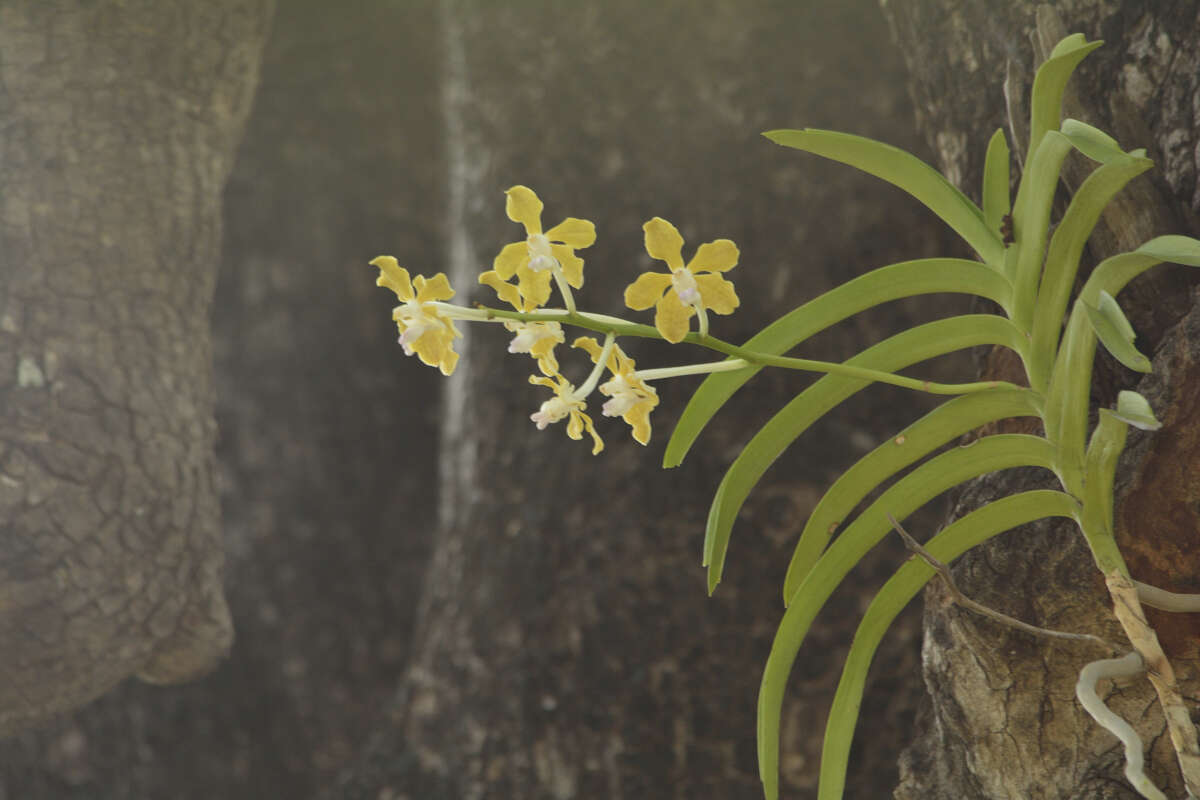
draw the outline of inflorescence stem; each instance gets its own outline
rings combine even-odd
[[[596,387],[607,365],[615,344],[615,334],[609,332],[606,337],[600,354],[589,376],[576,392],[577,396],[581,398],[587,397]]]
[[[842,363],[796,358],[762,353],[729,343],[707,334],[688,332],[683,341],[709,349],[745,362],[737,366],[706,365],[708,369],[697,369],[690,372],[672,372],[671,375],[696,374],[744,368],[774,367],[839,375],[892,385],[932,394],[957,395],[1002,388],[1016,388],[1014,384],[1001,381],[988,381],[952,384],[932,382]],[[449,304],[437,303],[438,311],[447,316],[472,321],[555,321],[599,333],[657,339],[663,339],[656,327],[631,322],[612,316],[559,309],[539,309],[528,312],[509,311],[487,307],[466,308]],[[660,373],[657,378],[670,377]]]

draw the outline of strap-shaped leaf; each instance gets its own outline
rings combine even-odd
[[[985,160],[982,193],[982,200],[984,220],[990,231],[1001,231],[1003,219],[1011,210],[1010,185],[1010,151],[1002,129],[997,129],[989,142]]]
[[[1146,373],[1152,371],[1151,361],[1134,346],[1135,332],[1116,300],[1108,292],[1101,291],[1098,305],[1083,304],[1092,328],[1100,342],[1118,361],[1131,370]]]
[[[1149,240],[1134,251],[1113,256],[1101,262],[1089,277],[1079,296],[1093,305],[1098,302],[1100,291],[1105,291],[1115,297],[1134,278],[1155,265],[1165,262],[1196,267],[1200,267],[1200,240],[1180,235],[1166,235]]]
[[[1059,477],[1065,489],[1076,496],[1082,497],[1085,443],[1088,420],[1088,407],[1096,339],[1086,315],[1082,298],[1076,298],[1052,372],[1047,393],[1043,420],[1046,437],[1059,443]]]
[[[864,310],[889,301],[923,294],[942,293],[974,294],[991,300],[1006,309],[1011,291],[1008,281],[996,272],[975,261],[953,258],[932,258],[903,262],[873,270],[819,296],[773,322],[745,343],[745,348],[771,355],[778,355],[786,352],[813,335]],[[716,373],[709,376],[695,392],[677,423],[664,455],[664,468],[679,465],[697,437],[711,418],[738,389],[756,373],[756,368],[729,373]]]
[[[1115,195],[1133,178],[1150,168],[1153,163],[1147,159],[1121,155],[1094,171],[1080,186],[1053,235],[1046,257],[1033,324],[1033,347],[1030,368],[1031,385],[1036,389],[1045,391],[1071,289],[1074,284],[1082,251],[1103,210]]]
[[[846,659],[828,719],[822,751],[818,800],[836,800],[842,797],[852,741],[868,671],[878,646],[897,615],[935,574],[933,568],[920,558],[911,558],[885,583],[868,608],[858,628]],[[1073,498],[1062,492],[1047,490],[1033,490],[1005,497],[972,512],[950,524],[925,545],[927,551],[943,563],[949,563],[963,553],[999,534],[1030,522],[1049,517],[1079,518],[1081,508]]]
[[[1126,156],[1144,157],[1145,149],[1139,149],[1126,154],[1115,139],[1100,129],[1078,120],[1068,118],[1063,121],[1060,129],[1071,141],[1073,146],[1089,158],[1103,164]]]
[[[785,686],[797,653],[814,619],[836,587],[865,554],[887,534],[891,526],[888,514],[900,521],[934,497],[966,480],[994,471],[1021,466],[1052,467],[1054,460],[1054,445],[1040,437],[1010,434],[986,437],[965,448],[957,448],[935,457],[898,481],[862,512],[822,556],[796,592],[779,625],[765,669],[759,696],[759,754],[760,776],[768,790],[768,797],[773,798],[777,769],[779,717]]]
[[[759,430],[731,465],[715,494],[707,522],[702,563],[708,567],[708,587],[711,594],[720,580],[733,523],[748,494],[767,469],[792,442],[814,422],[845,399],[867,386],[871,381],[831,374],[824,376],[791,401]],[[894,373],[912,364],[964,348],[987,344],[1018,347],[1022,337],[1005,318],[987,314],[960,316],[925,324],[893,336],[860,353],[845,363]]]
[[[1031,93],[1031,123],[1029,149],[1030,154],[1035,152],[1045,134],[1060,127],[1062,99],[1067,82],[1080,62],[1091,52],[1102,45],[1102,41],[1087,43],[1082,34],[1072,34],[1058,43],[1047,60],[1037,69]],[[1026,164],[1032,159],[1027,157]]]
[[[1023,330],[1031,330],[1037,290],[1045,252],[1050,213],[1062,162],[1071,148],[1070,141],[1058,131],[1048,131],[1029,160],[1018,190],[1013,215],[1016,256],[1015,272],[1010,275],[1014,290],[1011,315],[1015,324]]]
[[[777,144],[802,150],[850,165],[895,185],[932,210],[970,245],[985,263],[999,267],[1003,257],[1003,248],[998,230],[989,230],[981,210],[939,172],[907,151],[868,138],[818,129],[786,130],[765,131],[764,136]]]
[[[1115,539],[1113,524],[1113,483],[1119,457],[1124,447],[1128,431],[1128,425],[1108,409],[1100,409],[1098,422],[1086,451],[1086,478],[1083,496],[1083,516],[1080,527],[1099,570],[1106,576],[1116,571],[1129,578],[1129,571]]]
[[[938,448],[989,422],[1013,417],[1038,416],[1041,412],[1039,397],[1027,388],[964,395],[945,402],[864,456],[840,476],[827,490],[809,517],[794,551],[784,583],[785,604],[795,592],[832,537],[834,531],[851,511],[871,492],[885,481]]]

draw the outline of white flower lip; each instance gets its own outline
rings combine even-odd
[[[529,269],[536,272],[555,269],[559,264],[552,251],[550,242],[546,235],[539,233],[529,235],[527,239],[527,245],[529,257]]]
[[[673,288],[682,303],[686,305],[695,305],[701,298],[697,282],[692,272],[686,268],[681,268],[672,271],[671,277]]]

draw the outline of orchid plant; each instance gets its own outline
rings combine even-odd
[[[566,419],[566,434],[577,441],[588,433],[595,454],[605,446],[585,409],[595,391],[605,397],[600,413],[625,420],[638,443],[647,444],[660,381],[680,375],[710,374],[690,399],[666,447],[664,467],[678,466],[707,424],[733,394],[765,366],[826,373],[776,414],[750,439],[715,491],[702,551],[710,593],[718,586],[738,510],[767,469],[798,436],[839,403],[876,381],[951,398],[861,458],[826,491],[800,534],[783,586],[785,608],[761,682],[758,733],[760,775],[767,800],[778,798],[779,724],[787,678],[815,615],[855,564],[900,521],[934,498],[967,480],[1004,468],[1039,467],[1052,471],[1061,488],[1021,492],[993,502],[952,522],[924,545],[930,560],[910,559],[882,587],[865,613],[846,660],[827,726],[820,775],[820,799],[841,798],[863,685],[876,647],[897,614],[937,572],[932,560],[948,561],[1004,531],[1041,518],[1064,517],[1075,521],[1110,589],[1116,614],[1134,648],[1128,656],[1084,665],[1077,691],[1083,706],[1126,744],[1126,776],[1142,797],[1166,798],[1144,773],[1140,739],[1094,694],[1096,678],[1147,672],[1159,695],[1188,791],[1200,797],[1200,748],[1168,662],[1141,611],[1141,603],[1180,612],[1200,610],[1197,597],[1171,594],[1132,580],[1113,532],[1113,480],[1129,426],[1152,430],[1159,426],[1146,400],[1133,391],[1121,391],[1115,409],[1101,409],[1089,436],[1089,388],[1097,343],[1134,371],[1149,372],[1151,362],[1134,347],[1134,331],[1114,298],[1130,280],[1161,261],[1200,267],[1200,240],[1164,235],[1100,262],[1070,302],[1084,245],[1107,203],[1128,181],[1152,167],[1143,150],[1123,151],[1113,138],[1084,122],[1061,118],[1062,93],[1077,64],[1100,44],[1076,34],[1061,40],[1037,72],[1033,85],[1028,150],[1015,198],[1010,195],[1010,151],[1002,130],[989,139],[980,208],[930,166],[904,151],[865,138],[815,129],[769,131],[771,141],[854,166],[903,189],[938,215],[972,247],[979,259],[928,258],[881,267],[811,300],[738,346],[711,335],[708,314],[731,314],[740,304],[728,274],[738,263],[739,248],[727,238],[701,244],[685,263],[683,239],[673,224],[657,216],[643,225],[646,252],[667,270],[640,274],[623,292],[629,310],[654,310],[653,325],[579,310],[572,291],[582,288],[584,262],[577,253],[595,242],[595,225],[572,217],[543,232],[541,199],[526,186],[507,191],[507,215],[525,228],[525,239],[506,245],[480,278],[508,308],[455,305],[445,275],[411,278],[392,256],[378,256],[379,281],[402,301],[393,314],[404,350],[449,375],[456,365],[457,322],[496,322],[514,334],[508,351],[531,355],[538,371],[528,380],[552,393],[529,417],[539,430]],[[933,293],[964,293],[992,300],[1003,314],[971,314],[930,322],[892,336],[841,364],[784,355],[821,330],[873,306],[900,298]],[[1025,386],[996,380],[945,384],[901,376],[898,371],[941,354],[981,345],[1006,347],[1016,353],[1025,369]],[[622,337],[647,337],[701,346],[726,357],[719,360],[640,370],[617,342]],[[1052,227],[1052,204],[1063,159],[1074,149],[1098,164]],[[563,325],[601,334],[573,340],[595,365],[579,387],[564,378],[554,348],[566,342]],[[1044,434],[980,434],[970,448],[942,449],[964,435],[1013,416],[1037,418]],[[894,481],[854,517],[852,510],[888,480]],[[546,307],[557,288],[562,307]]]

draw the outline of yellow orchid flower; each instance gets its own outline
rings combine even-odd
[[[510,219],[523,225],[527,235],[525,240],[506,245],[494,260],[493,269],[480,275],[480,282],[493,287],[501,297],[520,311],[529,311],[543,305],[549,300],[552,280],[556,278],[577,289],[583,286],[583,260],[575,255],[575,250],[588,247],[595,242],[595,225],[589,221],[570,217],[543,233],[541,221],[543,203],[530,188],[518,185],[506,190],[506,212]],[[573,304],[566,289],[564,299],[570,309]],[[515,275],[518,281],[515,287],[507,282]]]
[[[527,353],[537,360],[539,368],[546,376],[558,374],[559,366],[553,350],[556,345],[566,340],[560,324],[554,321],[534,321],[526,322],[505,320],[503,326],[515,335],[508,347],[509,353]]]
[[[697,313],[700,318],[700,333],[707,334],[706,309],[722,315],[731,313],[740,304],[733,285],[719,274],[736,266],[740,251],[730,239],[720,239],[700,245],[690,262],[685,265],[682,258],[683,239],[674,225],[662,218],[656,217],[644,224],[646,250],[652,258],[665,261],[670,270],[669,274],[646,272],[625,289],[625,304],[634,311],[656,306],[655,326],[668,342],[681,342],[688,332],[690,316]]]
[[[631,426],[633,438],[643,445],[647,445],[651,435],[650,412],[660,403],[656,390],[634,375],[636,366],[635,361],[622,351],[619,346],[615,345],[605,364],[614,377],[598,387],[600,392],[610,398],[602,406],[602,414],[610,417],[619,416]],[[602,348],[598,341],[591,337],[578,337],[571,346],[581,348],[591,355],[594,364],[602,357]]]
[[[411,281],[407,270],[398,266],[397,260],[391,256],[379,256],[369,263],[381,269],[377,285],[391,289],[403,303],[393,310],[393,318],[401,334],[399,341],[407,355],[416,354],[424,364],[438,367],[445,376],[453,373],[459,357],[453,349],[453,340],[461,337],[452,320],[440,314],[431,303],[450,299],[455,293],[444,274],[440,273],[429,279],[419,275]]]
[[[581,440],[584,429],[590,434],[594,443],[592,454],[597,454],[602,451],[604,445],[594,428],[591,418],[582,411],[586,408],[586,403],[580,396],[580,392],[559,373],[550,377],[530,376],[530,383],[545,386],[555,391],[555,396],[542,403],[538,411],[531,415],[531,419],[541,431],[551,424],[568,417],[567,435],[574,440]]]
[[[547,376],[556,374],[560,370],[553,351],[556,344],[563,343],[565,339],[560,323],[553,321],[534,321],[524,322],[513,320],[505,320],[502,325],[515,335],[508,348],[509,353],[528,353],[536,359],[540,370]],[[480,275],[480,282],[495,289],[500,299],[510,304],[518,311],[532,311],[533,305],[526,306],[526,301],[521,297],[516,285],[503,281],[493,270]]]

